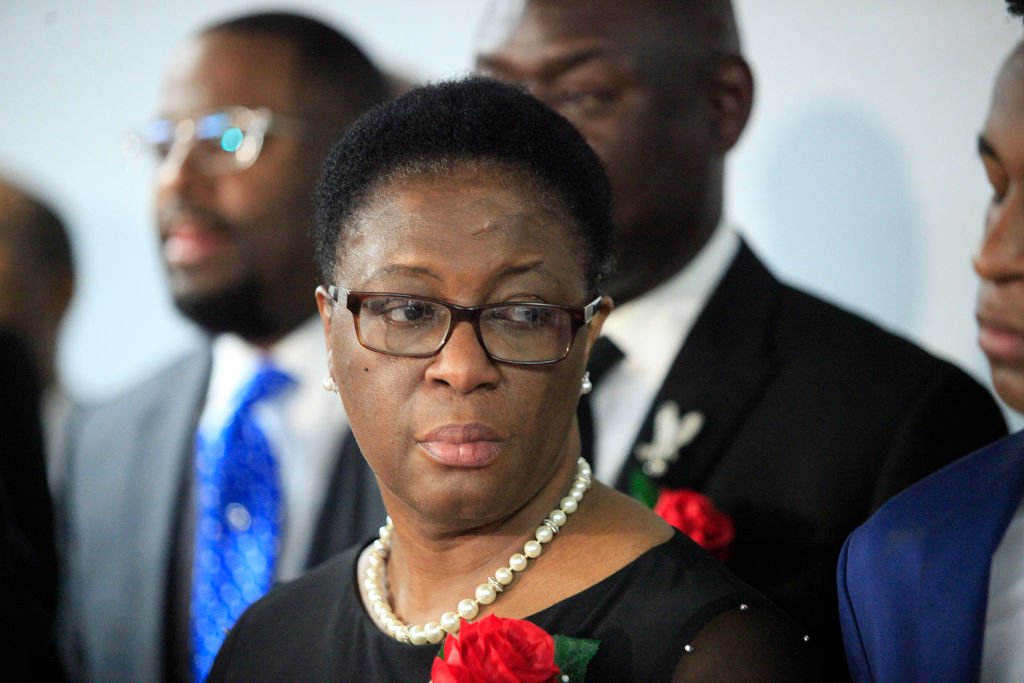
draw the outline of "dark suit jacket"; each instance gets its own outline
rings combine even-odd
[[[51,500],[46,477],[43,436],[40,422],[39,385],[33,358],[23,340],[6,330],[0,328],[0,614],[4,622],[0,639],[0,670],[8,680],[64,680],[65,676],[59,662],[55,625],[58,583],[58,568]]]
[[[979,677],[992,557],[1024,495],[1024,432],[1017,433],[958,461],[920,482],[885,505],[870,520],[851,534],[842,551],[837,576],[843,633],[851,673],[856,681],[971,681]]]
[[[866,321],[777,281],[744,244],[703,310],[673,364],[637,439],[651,443],[653,415],[666,399],[677,402],[681,414],[697,409],[706,416],[703,428],[659,482],[663,487],[700,489],[735,520],[736,536],[727,566],[799,619],[840,673],[844,667],[837,616],[834,571],[840,548],[848,533],[897,492],[946,463],[1006,434],[1005,421],[990,394],[962,371]],[[629,476],[624,472],[618,484],[623,489]]]
[[[66,609],[73,649],[87,681],[157,681],[189,670],[187,636],[182,624],[188,615],[194,507],[191,490],[195,435],[211,370],[208,349],[185,357],[132,391],[73,419],[71,430],[65,513],[69,548],[68,595]],[[308,564],[316,564],[349,545],[375,534],[386,515],[372,474],[351,438],[347,438],[326,494]]]

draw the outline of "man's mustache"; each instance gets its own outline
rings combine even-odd
[[[161,236],[166,237],[175,225],[188,223],[195,225],[201,229],[220,233],[231,236],[235,232],[232,224],[215,211],[190,202],[178,200],[163,205],[158,211],[157,218]]]

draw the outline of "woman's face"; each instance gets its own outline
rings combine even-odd
[[[429,359],[388,356],[362,347],[357,339],[351,313],[342,302],[335,305],[320,291],[318,301],[327,339],[330,367],[358,442],[378,479],[388,507],[398,503],[439,521],[483,524],[504,518],[530,501],[575,448],[573,424],[587,354],[609,307],[604,305],[590,325],[581,328],[566,360],[547,366],[518,366],[491,360],[481,346],[471,324],[457,323],[445,347]],[[389,182],[377,190],[354,220],[339,261],[336,285],[355,291],[399,293],[431,297],[466,306],[509,301],[526,301],[582,306],[590,302],[583,275],[583,249],[565,213],[542,204],[533,185],[515,174],[500,169],[459,167],[441,175],[421,175]]]

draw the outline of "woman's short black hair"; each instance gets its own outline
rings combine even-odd
[[[449,168],[454,164],[483,162],[522,171],[566,210],[586,249],[584,275],[590,292],[598,294],[612,267],[611,191],[600,161],[571,123],[520,88],[482,76],[422,86],[368,111],[350,127],[328,156],[316,194],[316,258],[325,281],[330,283],[348,222],[381,183],[396,173],[432,168]]]

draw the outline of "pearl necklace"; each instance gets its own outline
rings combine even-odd
[[[576,476],[568,493],[535,530],[534,538],[524,544],[522,553],[512,554],[506,566],[501,567],[476,588],[474,598],[463,599],[458,603],[456,612],[450,611],[444,612],[437,621],[419,625],[405,623],[392,612],[384,585],[386,580],[386,559],[390,551],[393,537],[393,525],[390,515],[369,550],[363,584],[370,609],[379,625],[395,640],[416,645],[440,643],[445,633],[457,634],[462,620],[472,621],[479,613],[480,605],[490,605],[513,581],[516,574],[526,570],[529,560],[541,556],[543,544],[550,542],[575,510],[591,485],[592,472],[588,463],[582,457],[577,460]]]

